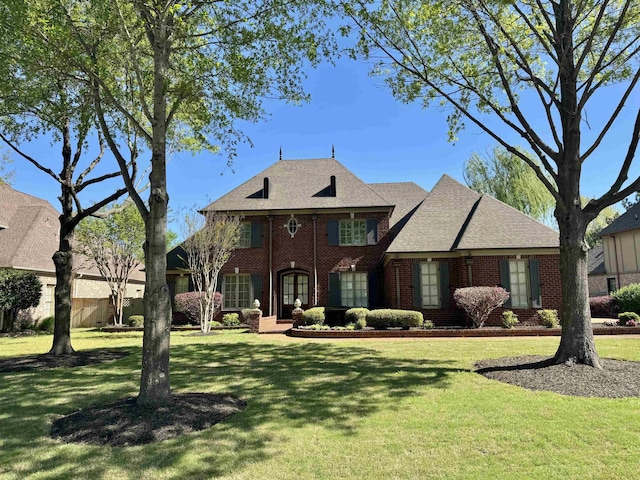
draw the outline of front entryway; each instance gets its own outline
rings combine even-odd
[[[309,277],[307,273],[302,271],[289,271],[281,274],[280,279],[280,318],[287,319],[292,318],[292,312],[295,300],[299,298],[302,304],[301,308],[306,310],[309,306]]]

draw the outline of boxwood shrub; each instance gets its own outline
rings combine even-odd
[[[616,300],[621,312],[633,312],[640,313],[640,284],[635,283],[625,286],[610,295]]]
[[[235,326],[240,325],[240,315],[237,313],[226,313],[225,315],[224,313],[222,320],[222,324],[225,326]]]
[[[347,323],[355,323],[359,320],[362,319],[366,321],[366,316],[370,311],[366,308],[351,308],[345,312],[345,319]]]
[[[134,327],[139,328],[144,327],[144,316],[142,315],[133,315],[128,317],[127,324],[130,327]]]
[[[636,326],[640,321],[640,316],[634,312],[623,312],[618,315],[619,320],[618,324],[622,326]]]
[[[537,310],[537,314],[541,321],[542,325],[548,328],[556,328],[559,326],[559,322],[557,310],[545,309],[541,310]]]
[[[325,311],[324,307],[313,307],[303,312],[301,319],[302,325],[323,325],[325,320]]]
[[[422,313],[416,311],[392,309],[380,309],[371,311],[366,315],[366,322],[369,327],[382,329],[392,327],[401,327],[407,329],[411,327],[418,327],[422,325],[423,321]]]

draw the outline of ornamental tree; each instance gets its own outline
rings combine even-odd
[[[509,299],[510,295],[503,287],[491,287],[485,286],[483,287],[469,287],[456,289],[454,293],[454,299],[458,307],[464,309],[471,319],[475,327],[479,328],[483,326],[492,311],[503,305],[505,301]]]
[[[629,175],[640,137],[640,109],[632,99],[640,79],[640,2],[632,0],[440,0],[429,2],[414,0],[344,2],[345,13],[353,20],[346,30],[356,29],[359,41],[352,55],[376,59],[373,73],[384,76],[394,96],[404,102],[420,101],[425,108],[434,101],[451,108],[448,118],[450,139],[454,140],[466,120],[492,138],[507,151],[526,162],[556,201],[554,213],[559,228],[561,281],[562,285],[561,341],[554,358],[556,363],[573,362],[601,368],[594,342],[588,300],[586,228],[602,209],[621,201],[640,188],[640,177]],[[588,160],[596,161],[618,173],[601,195],[582,207],[580,193],[582,168]],[[630,138],[624,158],[614,158],[600,150],[614,127]],[[515,142],[523,142],[535,157],[531,158],[518,149]],[[586,117],[588,112],[599,102],[598,115]],[[628,109],[635,122],[621,122]]]

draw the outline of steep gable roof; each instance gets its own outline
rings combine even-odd
[[[487,195],[483,195],[477,204],[470,217],[469,221],[460,238],[455,248],[468,250],[475,249],[506,248],[536,248],[559,247],[559,234],[555,231],[514,208]]]
[[[386,253],[437,252],[448,252],[456,250],[511,248],[549,248],[558,247],[559,241],[558,233],[515,209],[489,196],[482,196],[456,181],[447,175],[443,175],[389,247]]]
[[[605,228],[597,235],[600,237],[607,235],[611,235],[622,232],[635,229],[640,229],[640,202],[638,202],[627,211],[621,215]]]
[[[246,212],[262,210],[280,210],[371,207],[392,208],[391,204],[337,161],[333,159],[314,159],[310,160],[280,160],[233,190],[205,207],[202,211],[241,211]],[[331,193],[330,184],[331,176],[335,176],[336,184],[335,196]],[[268,198],[264,198],[264,178],[268,178]]]
[[[393,228],[396,224],[402,220],[424,200],[428,194],[428,192],[413,182],[397,182],[393,183],[373,183],[369,185],[373,190],[390,203],[395,206],[390,219],[390,223],[389,227]]]

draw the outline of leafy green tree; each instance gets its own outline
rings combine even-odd
[[[0,310],[4,310],[8,319],[7,325],[9,331],[15,331],[15,322],[18,312],[27,308],[36,307],[39,303],[41,296],[42,285],[37,277],[34,273],[14,270],[10,269],[0,270]]]
[[[573,362],[601,367],[594,343],[588,301],[587,262],[585,235],[588,225],[603,209],[620,201],[640,188],[640,177],[628,178],[640,136],[640,111],[632,99],[640,77],[640,21],[640,3],[635,0],[453,0],[426,2],[416,0],[360,1],[344,3],[345,12],[353,21],[347,32],[355,26],[360,41],[352,54],[377,59],[373,72],[384,76],[395,98],[407,102],[420,101],[426,108],[434,99],[453,108],[448,118],[450,139],[454,139],[466,120],[483,131],[509,152],[526,162],[555,199],[555,213],[560,235],[560,267],[562,282],[562,337],[554,359],[556,363]],[[583,165],[595,154],[614,126],[631,137],[626,155],[617,162],[620,172],[603,194],[583,207],[580,200],[580,182]],[[582,136],[589,107],[603,97],[610,110],[598,112],[598,118],[589,117],[590,136]],[[518,150],[512,139],[524,140],[537,162]],[[626,105],[636,120],[631,124],[619,120]],[[614,160],[607,155],[605,160],[609,169]],[[618,83],[618,89],[605,88]]]
[[[474,153],[464,166],[464,177],[468,187],[481,194],[487,194],[542,222],[548,222],[552,218],[555,202],[553,197],[538,178],[533,170],[519,157],[514,155],[501,147],[496,147],[491,155],[487,157]]]
[[[112,300],[114,308],[114,324],[123,325],[123,303],[126,296],[128,282],[131,275],[144,261],[143,245],[145,240],[145,232],[144,223],[136,207],[132,203],[128,203],[123,206],[114,205],[112,213],[108,213],[102,218],[87,218],[78,225],[76,233],[76,250],[88,258],[98,269],[110,287]]]
[[[332,34],[324,25],[327,4],[305,0],[274,0],[226,2],[197,0],[188,2],[149,0],[91,0],[87,2],[57,2],[42,0],[34,16],[52,44],[51,54],[76,67],[90,78],[91,94],[104,138],[120,165],[125,184],[145,223],[145,267],[146,275],[142,373],[138,404],[152,406],[163,405],[171,401],[169,373],[169,330],[171,318],[171,302],[166,281],[167,186],[166,169],[167,148],[221,152],[233,160],[236,144],[246,138],[236,126],[237,121],[257,121],[266,117],[262,99],[267,98],[298,102],[308,98],[301,88],[302,66],[315,65],[333,49]],[[150,195],[147,202],[136,192],[120,142],[121,132],[131,128],[151,150]],[[70,45],[60,48],[62,38]]]
[[[9,166],[12,161],[11,158],[4,153],[0,151],[0,184],[11,184],[13,177],[15,173],[14,171],[9,169]]]
[[[29,2],[18,0],[0,5],[0,95],[0,139],[21,158],[29,162],[60,185],[60,231],[58,248],[53,257],[56,273],[55,302],[55,327],[51,354],[64,354],[73,353],[70,336],[73,268],[72,248],[76,227],[81,220],[90,216],[126,193],[126,188],[120,184],[110,184],[109,180],[120,176],[120,169],[113,165],[111,173],[105,169],[103,160],[106,145],[97,125],[89,78],[63,57],[53,53],[57,49],[67,49],[68,55],[74,55],[74,44],[54,29],[44,32],[37,12],[40,7],[46,7],[46,2]],[[28,144],[33,138],[52,137],[52,145],[60,149],[60,157],[48,153],[30,154]],[[135,166],[130,164],[138,152],[131,148],[127,167],[130,177],[136,177]],[[94,152],[89,153],[90,145],[95,145]],[[87,201],[86,197],[90,192],[92,201]],[[59,23],[63,20],[58,16],[55,22]],[[51,8],[52,15],[56,13],[55,8]]]

